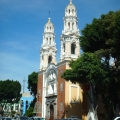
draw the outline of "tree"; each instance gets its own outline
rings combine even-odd
[[[111,55],[113,58],[117,58],[117,56],[120,56],[120,52],[119,48],[120,42],[120,10],[115,12],[110,11],[109,13],[105,15],[101,15],[101,18],[97,19],[93,19],[92,24],[87,24],[83,30],[82,31],[82,36],[80,38],[80,44],[84,52],[93,52],[101,50],[103,50],[102,53],[102,57],[106,57],[107,59],[107,55]]]
[[[10,79],[4,81],[0,81],[0,101],[6,100],[8,102],[13,102],[11,101],[18,102],[20,100],[21,96],[20,91],[21,93],[21,85],[18,81],[8,80]]]
[[[27,109],[25,114],[26,116],[31,117],[34,115],[33,111],[33,107],[29,107],[31,108]]]
[[[36,100],[37,88],[38,74],[37,72],[33,72],[29,75],[28,76],[28,88],[30,92],[34,97],[34,99],[30,105],[30,108],[26,111],[26,115],[29,116],[33,115],[33,110]]]
[[[109,13],[105,15],[101,15],[101,18],[93,20],[92,24],[87,24],[85,28],[82,31],[82,35],[80,39],[80,43],[82,48],[84,52],[93,52],[93,53],[98,55],[101,59],[104,59],[107,69],[107,70],[109,73],[107,77],[108,77],[108,83],[105,83],[102,92],[107,93],[106,95],[102,94],[102,99],[106,109],[109,113],[110,114],[112,115],[110,111],[116,111],[117,106],[119,106],[120,108],[120,102],[119,104],[120,98],[120,59],[120,20],[120,10],[115,12],[110,11]],[[110,63],[111,57],[114,58],[114,66],[111,66]],[[110,116],[110,118],[108,119],[110,119],[114,116]]]
[[[37,72],[33,72],[29,75],[28,76],[28,88],[32,95],[36,96],[37,92],[37,85],[38,77],[38,73]]]
[[[92,53],[83,53],[85,54],[81,54],[83,55],[75,61],[71,61],[69,65],[71,69],[69,69],[65,70],[65,71],[62,75],[62,77],[66,79],[67,81],[71,80],[71,82],[75,83],[77,82],[81,84],[82,83],[87,83],[92,84],[96,83],[97,84],[101,83],[101,81],[104,77],[104,80],[107,73],[104,67],[103,68],[104,64],[105,63],[102,63],[98,57]]]
[[[88,84],[91,88],[93,92],[95,99],[97,100],[99,95],[102,94],[99,92],[103,89],[102,88],[101,86],[105,85],[103,84],[109,80],[107,79],[106,78],[106,77],[108,73],[106,70],[106,68],[103,61],[102,63],[100,59],[101,58],[98,58],[95,54],[91,53],[86,53],[82,54],[80,58],[79,58],[75,61],[71,61],[69,65],[71,69],[65,70],[65,71],[62,75],[62,77],[68,81],[70,80],[71,82],[76,83],[76,82],[80,84]],[[96,107],[97,104],[91,99],[90,100],[94,107]]]
[[[97,97],[99,93],[102,97],[102,102],[103,102],[106,109],[107,114],[109,114],[110,118],[108,118],[109,120],[113,119],[114,114],[110,114],[114,112],[118,105],[120,108],[120,102],[119,104],[120,98],[120,49],[120,9],[119,11],[114,12],[110,11],[108,14],[100,15],[102,16],[98,19],[93,19],[92,23],[91,24],[87,24],[83,30],[82,31],[82,35],[80,38],[80,44],[82,49],[84,53],[84,55],[75,62],[71,62],[70,64],[71,70],[67,70],[63,73],[62,77],[69,81],[69,78],[72,82],[76,82],[80,83],[87,82],[91,84],[92,81],[93,86],[97,86],[94,88],[98,87],[98,89],[95,89],[95,93],[94,96]],[[96,59],[95,61],[96,65],[94,65],[94,60],[91,53],[92,53],[96,56],[97,55],[99,59],[98,60]],[[111,57],[114,58],[114,64],[113,67],[110,63]],[[97,73],[97,68],[98,70],[101,73]],[[90,53],[85,53],[88,52]]]
[[[14,103],[18,103],[19,99],[20,101],[21,96],[20,91],[21,93],[21,84],[17,81],[10,80],[9,79],[7,80],[2,81],[1,79],[0,84],[0,105],[3,109],[3,106],[7,106],[5,105],[9,103],[9,104],[11,108]]]

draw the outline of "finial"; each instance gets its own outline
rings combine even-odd
[[[49,16],[48,21],[50,21],[50,10],[49,12]]]
[[[50,17],[50,10],[49,12],[49,19]]]
[[[72,0],[70,0],[70,3],[72,3]]]
[[[50,18],[47,19],[50,21]]]

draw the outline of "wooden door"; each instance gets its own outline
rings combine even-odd
[[[50,120],[54,120],[54,109],[53,105],[50,105]]]

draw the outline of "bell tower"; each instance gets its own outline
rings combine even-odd
[[[41,71],[46,69],[49,64],[52,63],[56,64],[56,52],[57,52],[55,40],[54,27],[54,26],[51,22],[50,18],[48,18],[48,22],[45,24],[44,29],[43,38],[43,42],[41,46],[40,55],[40,66],[39,70]]]
[[[70,0],[70,2],[68,6],[67,6],[65,10],[64,25],[64,30],[63,28],[62,34],[60,38],[61,42],[60,60],[60,62],[64,61],[65,60],[70,60],[74,59],[73,60],[78,58],[80,55],[80,50],[79,39],[80,35],[78,27],[78,23],[77,12],[75,7],[72,2],[72,0]]]

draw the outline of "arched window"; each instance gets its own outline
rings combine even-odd
[[[48,63],[51,63],[52,61],[52,56],[49,56],[48,59]]]
[[[75,54],[75,50],[76,46],[75,43],[72,43],[71,46],[71,54]]]
[[[70,13],[70,8],[69,10],[69,15]]]
[[[44,59],[42,54],[42,61]]]
[[[63,44],[63,50],[65,53],[65,44]]]
[[[41,61],[41,68],[43,65],[44,56],[42,54]]]
[[[51,43],[51,37],[50,39],[50,45]]]
[[[46,42],[48,45],[48,38],[46,38]]]
[[[72,9],[72,13],[74,14],[74,9]]]
[[[72,23],[72,29],[74,29],[74,23]]]
[[[68,27],[70,30],[70,22],[68,22]]]
[[[50,27],[50,32],[51,30],[51,25]]]

